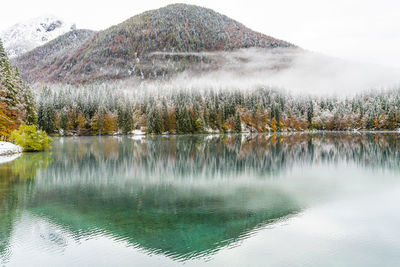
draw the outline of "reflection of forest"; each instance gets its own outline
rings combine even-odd
[[[280,172],[296,164],[330,163],[340,161],[344,161],[363,166],[399,168],[400,162],[400,142],[396,134],[331,134],[259,135],[248,137],[238,135],[234,136],[225,136],[217,135],[212,137],[194,136],[147,137],[141,141],[128,138],[85,138],[67,139],[54,145],[54,161],[42,177],[47,185],[60,179],[67,180],[77,179],[81,182],[86,179],[101,183],[112,179],[114,184],[119,182],[112,177],[123,177],[130,180],[136,179],[165,181],[169,179],[212,179],[243,175],[255,175],[259,177],[263,177]],[[125,179],[121,180],[125,184]]]
[[[206,255],[245,237],[260,226],[299,212],[302,207],[293,197],[273,187],[230,183],[237,177],[244,179],[251,177],[264,178],[280,172],[296,164],[305,164],[346,162],[365,167],[399,168],[400,162],[400,142],[397,134],[325,134],[258,135],[250,136],[235,135],[147,137],[137,140],[126,137],[93,137],[65,138],[56,140],[51,153],[38,153],[26,154],[12,162],[0,165],[0,256],[3,261],[10,252],[8,246],[12,230],[22,211],[27,210],[38,216],[46,218],[72,232],[77,239],[86,238],[94,231],[103,232],[118,240],[124,240],[151,253],[161,253],[180,260]]]
[[[10,252],[8,247],[13,225],[18,218],[22,211],[26,195],[29,193],[31,183],[30,179],[35,177],[38,170],[45,170],[51,161],[51,153],[27,153],[13,161],[0,165],[0,260],[3,261],[8,258]]]
[[[341,161],[349,162],[364,166],[399,168],[400,162],[400,142],[397,134],[343,134],[327,133],[323,134],[262,135],[246,136],[236,135],[148,137],[138,140],[127,138],[99,137],[62,138],[58,140],[53,147],[52,153],[28,153],[11,162],[0,165],[0,183],[5,184],[13,184],[38,176],[36,183],[55,181],[59,178],[66,179],[74,177],[80,179],[95,179],[119,176],[134,178],[139,178],[145,175],[180,178],[201,176],[207,178],[251,172],[255,174],[266,175],[280,171],[297,163],[327,163]]]

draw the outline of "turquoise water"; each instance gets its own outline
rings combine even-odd
[[[0,165],[0,264],[8,266],[207,266],[397,266],[400,261],[400,136],[396,134],[332,134],[175,136],[167,137],[97,137],[57,138],[50,152],[25,154],[14,161]]]

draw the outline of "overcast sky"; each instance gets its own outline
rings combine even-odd
[[[400,68],[400,1],[396,0],[297,0],[231,1],[209,0],[193,1],[178,1],[211,8],[240,22],[252,29],[280,39],[286,40],[307,49],[342,58],[362,62],[368,62]],[[161,0],[128,0],[95,1],[85,0],[66,0],[62,1],[48,0],[14,0],[0,5],[7,10],[0,17],[0,31],[20,21],[46,14],[52,14],[65,20],[75,22],[78,28],[85,28],[98,30],[106,28],[144,11],[161,7],[177,1]]]

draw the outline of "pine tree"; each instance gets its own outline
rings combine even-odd
[[[117,127],[117,124],[115,119],[113,115],[109,113],[106,113],[104,116],[104,127],[103,134],[106,135],[112,135],[115,131]]]
[[[90,126],[91,124],[91,133],[94,135],[100,135],[109,134],[110,124],[109,118],[107,118],[107,113],[105,107],[101,106],[98,111],[97,111],[93,117]]]
[[[66,112],[66,109],[64,109],[59,113],[58,124],[58,128],[61,132],[61,130],[65,133],[66,129],[67,131],[68,121],[68,112]]]
[[[38,121],[37,112],[36,114],[35,100],[31,89],[26,85],[24,85],[23,96],[24,100],[24,104],[26,113],[26,123],[29,125],[36,125]]]
[[[273,117],[271,123],[270,127],[271,125],[271,131],[275,132],[276,130],[277,132],[277,123],[275,117]]]
[[[309,125],[313,124],[312,123],[312,121],[314,110],[312,101],[310,101],[307,108],[307,120]]]
[[[176,117],[177,125],[177,132],[182,134],[185,133],[191,133],[193,132],[193,128],[192,126],[190,117],[188,112],[186,108],[184,107],[183,107],[177,110],[177,119]]]
[[[239,112],[236,112],[234,120],[235,130],[238,134],[239,133],[242,131],[241,122],[240,116]]]
[[[397,121],[395,112],[392,110],[390,110],[388,116],[386,123],[385,128],[389,130],[395,130],[397,127]]]
[[[366,129],[373,129],[374,125],[374,118],[372,114],[370,113],[369,113],[367,118],[366,125],[365,124]]]
[[[118,128],[121,130],[123,134],[127,134],[132,131],[133,127],[133,108],[127,100],[125,103],[121,103],[117,110],[117,118]]]
[[[80,135],[89,135],[90,132],[89,131],[87,128],[87,119],[84,114],[78,114],[77,118],[76,119],[76,123],[77,133]]]
[[[99,116],[100,115],[96,112],[92,118],[92,119],[90,123],[91,134],[94,135],[101,135],[101,124]]]
[[[162,119],[163,131],[171,131],[170,126],[170,120],[168,111],[168,107],[165,98],[163,98],[162,105]]]
[[[377,117],[375,117],[374,120],[374,125],[375,129],[380,129],[379,121]]]
[[[21,123],[26,121],[26,117],[25,108],[23,104],[23,88],[22,81],[17,71],[11,67],[8,57],[4,49],[2,43],[0,39],[0,104],[2,111],[2,117],[0,121],[0,129],[7,129],[7,131],[0,131],[0,138],[8,138],[9,134],[12,130],[17,129]]]
[[[48,134],[53,134],[55,130],[55,120],[56,116],[54,107],[52,104],[51,100],[53,97],[53,95],[50,89],[51,88],[45,87],[42,91],[40,97],[38,111],[38,125],[40,129],[45,131]]]
[[[203,131],[203,122],[201,118],[197,118],[194,122],[193,124],[194,126],[194,131],[195,133],[199,133]]]
[[[152,107],[148,115],[147,125],[147,129],[149,133],[160,134],[162,133],[162,122],[160,113],[157,107]]]

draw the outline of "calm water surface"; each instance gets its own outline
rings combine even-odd
[[[288,266],[400,266],[400,136],[396,134],[296,134],[292,135],[141,137],[88,137],[56,139],[50,152],[26,154],[11,162],[0,165],[0,265],[11,266]]]

